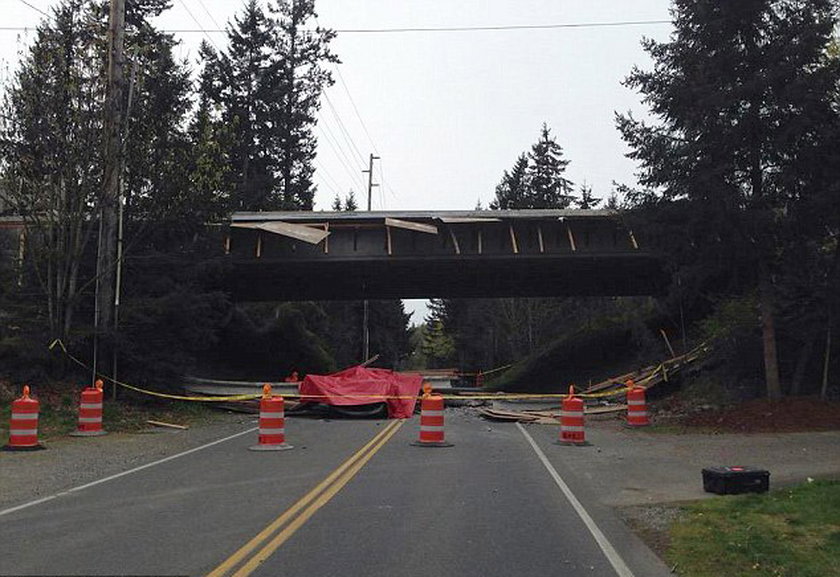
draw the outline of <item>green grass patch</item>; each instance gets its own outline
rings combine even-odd
[[[744,576],[767,577],[840,577],[840,481],[820,481],[759,495],[727,496],[694,503],[683,507],[683,514],[671,528],[667,560],[682,577],[735,577]]]
[[[146,420],[154,420],[189,426],[210,422],[216,413],[204,403],[177,401],[154,401],[120,400],[114,401],[105,399],[103,411],[103,428],[109,432],[135,432],[150,428]],[[48,440],[64,436],[77,429],[79,393],[75,392],[49,395],[49,402],[41,402],[38,427],[40,440]],[[11,410],[11,403],[3,403],[0,407],[0,446],[7,444]]]

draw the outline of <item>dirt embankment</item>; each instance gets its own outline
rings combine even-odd
[[[756,399],[728,406],[703,405],[697,406],[690,406],[677,397],[672,397],[653,404],[654,412],[659,413],[657,422],[666,422],[686,428],[687,432],[697,429],[709,432],[732,433],[779,433],[840,430],[840,402],[823,400],[816,397],[790,397],[775,401],[764,399]]]

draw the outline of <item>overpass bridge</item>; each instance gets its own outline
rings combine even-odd
[[[325,300],[446,297],[530,297],[580,295],[608,296],[656,294],[668,283],[661,258],[623,224],[617,212],[608,210],[510,210],[502,211],[280,212],[234,212],[223,246],[233,266],[231,286],[235,300]]]

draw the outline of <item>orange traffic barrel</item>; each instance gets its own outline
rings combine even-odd
[[[444,398],[439,395],[425,394],[421,400],[420,432],[418,441],[411,443],[412,445],[426,447],[452,447],[452,443],[446,443],[444,429]]]
[[[29,451],[43,449],[38,440],[38,422],[40,403],[35,399],[30,398],[30,386],[24,385],[22,397],[13,401],[10,423],[9,439],[8,444],[2,448],[7,451]]]
[[[292,449],[293,447],[285,443],[285,427],[284,400],[282,396],[272,396],[271,391],[271,386],[267,384],[263,386],[263,396],[260,402],[260,409],[258,439],[258,445],[248,447],[253,451],[278,451]]]
[[[81,393],[80,398],[78,425],[77,431],[70,433],[71,436],[99,436],[107,434],[103,427],[103,380],[97,379],[94,387],[85,388]]]
[[[574,395],[574,386],[570,386],[568,396],[563,399],[562,403],[560,419],[561,428],[559,439],[556,443],[566,445],[583,445],[587,444],[585,438],[584,413],[584,403],[582,399]]]
[[[647,426],[650,425],[646,407],[645,393],[645,389],[636,385],[630,380],[626,382],[629,389],[626,394],[627,398],[628,411],[626,424],[631,427]]]

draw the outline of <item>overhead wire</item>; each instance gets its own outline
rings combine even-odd
[[[335,119],[341,133],[344,136],[345,140],[349,145],[351,150],[355,153],[358,160],[362,166],[365,162],[364,157],[360,152],[354,140],[347,130],[338,112],[329,97],[328,93],[324,90],[323,94],[332,114]]]
[[[673,21],[665,19],[652,19],[648,20],[604,22],[567,23],[520,25],[472,26],[409,27],[371,28],[336,29],[332,31],[342,34],[384,34],[407,33],[456,33],[510,31],[519,31],[571,29],[611,28],[658,25],[670,25]],[[220,27],[216,29],[205,29],[199,25],[199,29],[179,28],[162,30],[167,33],[199,33],[203,34],[216,33],[223,33],[227,32]],[[4,27],[0,30],[26,30],[34,27]],[[25,0],[18,0],[25,3]]]
[[[213,46],[217,52],[222,52],[210,36],[208,32],[203,28],[201,24],[189,8],[184,0],[178,0],[179,2],[193,21],[194,21],[204,35]]]
[[[317,169],[316,173],[323,181],[331,192],[336,195],[340,194],[341,187],[337,181],[320,161],[316,156],[314,159]]]
[[[27,1],[28,0],[20,0],[18,1],[33,10],[39,13],[48,18],[52,17],[48,13]]]
[[[204,4],[203,0],[197,0],[199,4],[210,19],[217,28],[218,29],[222,29],[222,26],[220,26],[213,16],[211,12],[207,9],[205,4]]]
[[[321,133],[326,137],[327,141],[335,156],[340,162],[349,176],[356,186],[361,185],[359,190],[365,189],[361,176],[361,169],[354,170],[350,166],[354,164],[347,155],[338,143],[319,111],[318,116],[324,122],[319,122],[317,126]]]
[[[357,118],[365,133],[369,141],[374,152],[379,156],[379,152],[368,130],[349,89],[337,64],[332,64],[337,73],[340,81],[346,93]]]

